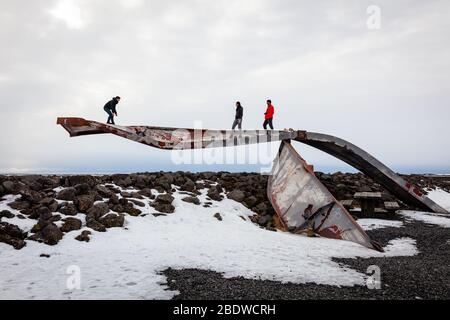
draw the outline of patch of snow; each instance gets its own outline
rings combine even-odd
[[[429,191],[427,197],[428,197],[435,202],[445,209],[450,212],[450,193],[447,192],[439,188],[437,188],[437,189]]]
[[[132,204],[135,209],[138,209],[142,211],[142,214],[157,213],[158,213],[150,204],[154,201],[149,198],[149,197],[141,195],[142,199],[135,198],[131,197],[132,198],[127,198],[125,199],[132,200],[136,200],[143,203],[145,207],[141,207],[137,205],[131,201]],[[132,187],[125,189],[113,183],[108,183],[107,185],[114,187],[121,191],[122,192],[138,192],[139,190]],[[151,189],[152,194],[156,196],[155,197],[159,195],[165,193],[160,193],[155,189]],[[115,195],[120,199],[124,198],[120,193]],[[106,202],[110,199],[104,199],[103,202]],[[172,189],[176,186],[172,185]]]
[[[402,237],[404,238],[399,238],[389,241],[385,248],[382,248],[386,251],[382,253],[370,250],[369,252],[354,252],[353,258],[359,257],[363,258],[376,257],[384,257],[407,256],[412,256],[418,254],[419,252],[416,246],[416,240],[406,237]],[[347,252],[341,255],[341,253],[334,253],[332,257],[339,258],[352,258],[350,255],[349,257]]]
[[[419,252],[416,246],[416,240],[410,238],[404,237],[402,238],[396,239],[389,241],[386,247],[384,248],[385,252],[385,256],[391,256],[389,257],[398,256],[412,256],[418,254]],[[408,253],[410,254],[405,254]]]
[[[9,211],[13,210],[13,209],[6,205],[13,202],[21,198],[21,195],[14,195],[8,194],[3,197],[1,202],[0,205],[0,209],[3,210],[9,210]]]
[[[1,218],[1,221],[16,225],[17,226],[23,231],[27,232],[30,231],[37,221],[35,220],[29,219],[25,217],[24,215],[25,219],[21,219],[16,216],[21,212],[12,208],[8,206],[8,204],[13,202],[22,197],[19,195],[6,195],[0,203],[0,211],[7,210],[14,214],[15,216],[16,217],[11,218],[7,218],[5,217]]]
[[[450,216],[442,214],[433,213],[427,212],[417,211],[401,210],[403,211],[399,211],[399,213],[409,219],[420,221],[426,223],[440,226],[446,228],[450,228]]]
[[[357,223],[365,230],[372,230],[390,227],[402,227],[404,222],[400,221],[392,220],[374,219],[366,218],[362,218],[357,220]]]
[[[60,191],[61,191],[67,188],[60,186],[53,189],[53,192],[54,190],[57,195]]]
[[[54,224],[59,228],[61,228],[64,223],[64,221],[60,220],[59,221],[55,221]]]
[[[28,219],[29,218],[21,219],[16,216],[17,217],[11,218],[2,218],[1,221],[4,222],[8,223],[13,224],[19,227],[22,231],[29,232],[37,222],[36,220]]]
[[[55,247],[27,240],[27,246],[20,251],[0,242],[0,264],[6,272],[0,272],[0,299],[170,299],[178,292],[167,290],[166,277],[159,272],[169,267],[177,269],[190,268],[208,269],[223,273],[225,277],[242,276],[249,279],[264,279],[284,282],[303,283],[311,282],[341,286],[364,285],[367,275],[331,260],[334,258],[410,256],[418,253],[413,239],[405,238],[392,240],[382,253],[364,247],[356,243],[317,237],[311,238],[284,232],[273,232],[261,228],[240,216],[249,217],[255,214],[240,203],[226,198],[219,202],[212,201],[212,206],[207,208],[182,201],[184,194],[174,193],[175,213],[162,217],[155,217],[150,214],[143,217],[126,216],[126,228],[111,228],[105,233],[93,232],[89,243],[73,240],[84,229],[70,232]],[[68,286],[75,275],[72,270],[80,270],[80,289]],[[199,197],[202,202],[206,201],[206,188]],[[218,211],[224,220],[218,221],[214,216]],[[50,258],[39,257],[41,253],[49,254]]]

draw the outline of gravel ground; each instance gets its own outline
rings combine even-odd
[[[207,270],[189,269],[180,270],[168,269],[163,272],[167,277],[170,289],[181,292],[174,299],[196,300],[209,299],[278,299],[282,300],[299,299],[450,299],[450,230],[443,228],[418,222],[406,222],[404,227],[380,229],[366,232],[374,239],[385,245],[390,240],[400,237],[409,237],[417,240],[417,246],[420,253],[412,257],[370,258],[344,259],[335,259],[335,261],[349,266],[361,272],[366,272],[368,266],[373,265],[379,266],[381,270],[381,289],[369,289],[365,286],[341,287],[312,284],[284,284],[279,282],[262,280],[251,280],[240,277],[226,279],[219,273]]]

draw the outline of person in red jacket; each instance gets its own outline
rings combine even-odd
[[[274,112],[274,108],[272,104],[271,100],[267,100],[267,108],[265,113],[265,120],[263,124],[264,129],[267,129],[267,124],[273,131],[273,123],[272,123]]]

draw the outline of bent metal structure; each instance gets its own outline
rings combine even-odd
[[[342,139],[333,136],[305,131],[283,130],[213,130],[174,128],[143,126],[122,126],[106,124],[80,118],[58,118],[57,123],[65,128],[72,137],[96,134],[112,134],[157,148],[169,150],[196,149],[216,147],[224,147],[282,141],[279,154],[274,164],[268,187],[268,196],[286,229],[296,232],[308,230],[325,237],[350,240],[374,249],[381,250],[366,234],[314,175],[305,162],[289,143],[292,139],[319,149],[345,162],[359,170],[383,186],[399,199],[406,203],[424,210],[440,213],[448,213],[446,210],[424,195],[419,188],[406,181],[365,151]]]
[[[381,246],[370,238],[347,211],[340,202],[336,200],[328,190],[315,175],[312,169],[306,162],[295,150],[289,142],[283,141],[280,147],[278,156],[275,160],[268,182],[267,194],[285,229],[295,233],[312,233],[329,238],[353,241],[367,247],[381,251]]]

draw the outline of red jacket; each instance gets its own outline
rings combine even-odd
[[[274,108],[272,104],[270,104],[267,108],[266,112],[265,113],[265,119],[269,119],[273,118],[274,112]]]

